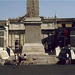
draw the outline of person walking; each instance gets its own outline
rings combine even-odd
[[[6,50],[9,56],[10,56],[10,51],[9,47],[6,47]]]
[[[15,54],[16,65],[18,65],[18,61],[19,57],[18,59],[18,53]]]
[[[24,63],[25,64],[27,64],[27,57],[25,53],[23,57]]]
[[[70,54],[66,53],[66,64],[69,64],[70,60],[69,62],[69,55]]]
[[[19,54],[19,65],[21,65],[21,61],[22,59],[21,54]]]

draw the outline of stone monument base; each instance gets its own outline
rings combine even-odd
[[[33,59],[34,57],[33,64],[34,65],[53,65],[58,63],[59,59],[55,57],[57,56],[55,55],[27,55],[28,59]],[[27,60],[28,64],[30,63],[28,62]]]
[[[40,43],[25,43],[23,47],[22,54],[31,55],[47,55],[49,54],[45,53],[44,46]]]

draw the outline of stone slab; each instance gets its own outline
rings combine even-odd
[[[71,58],[75,60],[75,55],[74,50],[71,50]]]
[[[33,60],[35,66],[36,65],[44,65],[47,64],[45,65],[50,64],[58,64],[56,63],[60,60],[57,58],[56,59],[56,55],[27,55],[28,59],[30,59],[34,58],[36,60]]]
[[[41,18],[37,17],[30,17],[25,19],[26,23],[27,21],[31,22],[30,21],[36,22],[34,21],[41,21]]]
[[[56,56],[59,56],[61,50],[59,46],[55,48],[56,52]]]
[[[29,43],[40,43],[41,41],[41,27],[37,25],[26,25],[25,29],[26,27],[25,34],[25,39],[26,41],[24,42]]]
[[[30,24],[37,25],[35,24],[40,25],[42,22],[40,17],[39,17],[28,17],[23,21],[25,25],[32,25]]]
[[[48,55],[49,54],[45,53],[44,46],[40,43],[25,43],[23,47],[23,49],[22,54],[33,55],[31,54],[36,55],[46,55],[44,54]]]
[[[7,53],[6,49],[2,48],[0,48],[0,55],[2,59],[8,59],[9,57],[8,53]]]
[[[7,50],[6,52],[6,48],[0,48],[0,55],[2,59],[8,59],[13,60],[11,59],[15,56],[13,51],[10,49],[10,55],[9,57]]]

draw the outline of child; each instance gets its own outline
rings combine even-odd
[[[23,57],[24,63],[25,64],[27,64],[27,57],[25,53]]]
[[[17,66],[18,63],[18,54],[17,52],[15,56],[16,64]]]

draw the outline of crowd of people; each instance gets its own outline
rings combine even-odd
[[[28,65],[27,58],[26,54],[23,55],[21,54],[16,53],[15,56],[15,64],[18,65],[24,65],[22,64],[27,65]],[[29,59],[29,60],[31,63],[32,65],[33,63],[33,59]]]
[[[15,64],[17,65],[19,65],[17,64],[22,65],[22,60],[23,62],[23,64],[27,64],[27,57],[25,53],[24,55],[16,53],[15,56]]]

